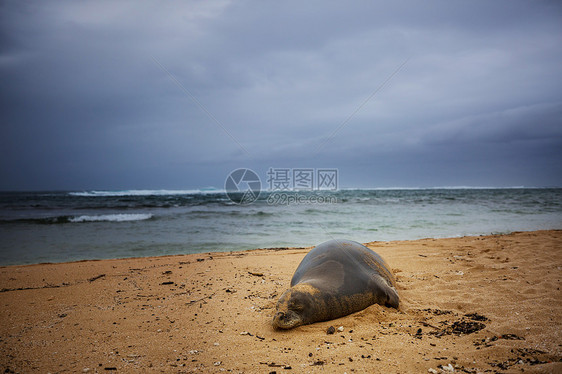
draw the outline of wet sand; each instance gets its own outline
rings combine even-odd
[[[288,331],[276,331],[270,326],[277,299],[289,285],[292,274],[309,249],[259,249],[254,251],[4,267],[0,268],[0,369],[5,372],[27,373],[32,372],[140,372],[327,373],[377,372],[392,373],[462,372],[470,373],[485,372],[515,373],[526,372],[562,372],[562,298],[560,290],[562,274],[562,231],[537,231],[494,236],[385,242],[372,242],[367,244],[387,261],[396,275],[401,304],[400,310],[374,305],[360,312],[335,320],[304,326]],[[325,332],[331,326],[344,328],[329,335]]]

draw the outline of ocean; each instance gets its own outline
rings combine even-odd
[[[237,251],[257,248],[300,247],[312,246],[333,238],[346,238],[360,242],[452,237],[505,233],[543,229],[562,229],[562,188],[433,188],[429,189],[344,189],[337,191],[262,192],[257,200],[242,205],[232,201],[224,190],[206,190],[171,191],[163,190],[39,192],[0,192],[0,265],[26,264],[83,260],[170,255],[209,252]]]

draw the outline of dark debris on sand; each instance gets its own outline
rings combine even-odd
[[[479,322],[471,321],[455,321],[451,327],[451,333],[454,334],[458,335],[463,334],[470,334],[481,330],[485,328],[487,326],[484,324]]]
[[[475,321],[486,321],[490,320],[486,317],[477,313],[469,313],[464,316],[467,317]]]
[[[458,320],[454,321],[446,320],[439,322],[445,328],[438,328],[426,323],[426,325],[432,327],[436,330],[429,333],[439,338],[444,335],[468,335],[479,331],[485,328],[487,326],[480,321],[488,321],[490,320],[486,317],[477,313],[467,313]],[[423,310],[436,316],[451,315],[457,315],[451,311],[444,311],[437,309],[425,309]],[[419,337],[420,333],[419,330],[415,336]]]

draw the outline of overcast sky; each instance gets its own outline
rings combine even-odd
[[[212,186],[222,189],[229,171],[242,167],[252,168],[264,179],[268,168],[338,168],[340,187],[521,186],[562,186],[562,4],[557,1],[350,1],[169,1],[3,1],[0,5],[0,190],[182,189]]]

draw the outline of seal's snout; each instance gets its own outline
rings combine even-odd
[[[285,317],[285,313],[283,312],[278,312],[274,315],[273,320],[273,326],[277,328],[281,328],[281,327],[284,323]]]
[[[276,329],[284,329],[282,330],[290,329],[302,325],[302,322],[300,316],[292,311],[285,312],[277,312],[274,316],[272,325]]]

